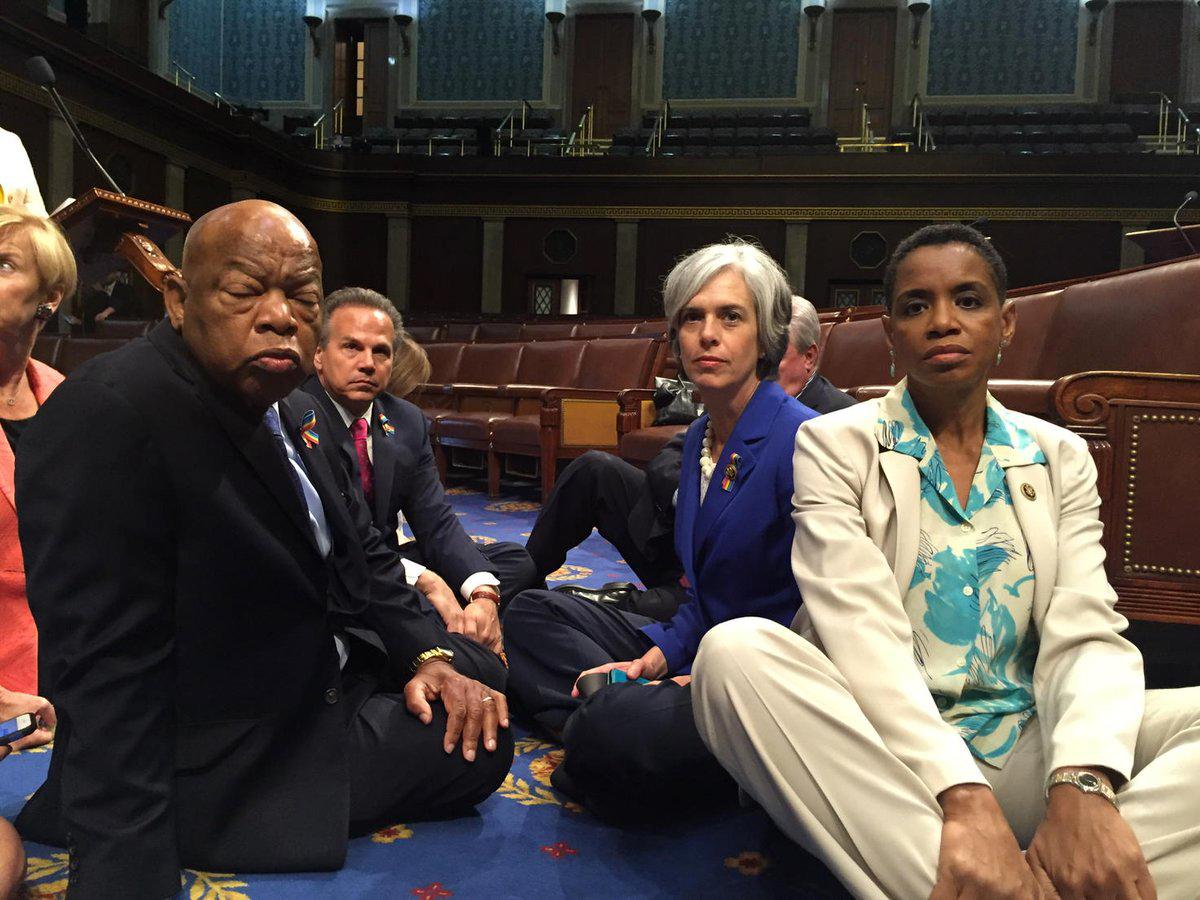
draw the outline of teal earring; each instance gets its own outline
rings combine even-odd
[[[896,376],[895,357],[894,349],[889,349],[889,375],[893,380]]]

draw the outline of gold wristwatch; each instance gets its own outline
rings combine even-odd
[[[1052,774],[1048,779],[1046,785],[1046,797],[1048,801],[1050,789],[1058,784],[1069,784],[1085,793],[1101,795],[1116,807],[1118,804],[1117,797],[1112,789],[1101,779],[1092,772],[1083,770],[1061,770]]]
[[[435,647],[419,654],[413,661],[411,665],[411,671],[415,673],[423,664],[432,661],[442,661],[452,665],[455,653],[451,650],[439,647]]]

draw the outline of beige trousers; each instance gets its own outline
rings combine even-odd
[[[823,861],[856,897],[925,900],[935,884],[942,823],[940,807],[925,783],[889,751],[856,702],[841,674],[816,646],[775,622],[747,617],[721,624],[705,636],[693,669],[693,704],[699,732],[715,756],[790,838]],[[1161,900],[1196,900],[1200,895],[1200,688],[1147,692],[1144,715],[1137,739],[1132,779],[1119,790],[1120,810],[1138,838]],[[980,765],[1021,845],[1027,847],[1044,813],[1045,766],[1037,718],[1029,723],[1003,770]]]

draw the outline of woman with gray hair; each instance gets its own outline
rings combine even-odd
[[[553,591],[529,590],[514,598],[504,617],[510,692],[545,730],[562,738],[567,753],[551,779],[554,786],[609,818],[657,818],[665,809],[730,802],[736,796],[734,785],[702,743],[693,722],[689,672],[701,638],[712,626],[750,614],[788,624],[802,602],[788,569],[794,529],[791,523],[792,451],[796,431],[813,413],[783,392],[773,379],[786,347],[792,307],[791,290],[780,266],[759,248],[738,239],[700,249],[679,261],[666,280],[664,298],[671,344],[685,371],[701,392],[708,412],[690,426],[685,440],[676,506],[675,545],[684,569],[688,599],[667,623]]]

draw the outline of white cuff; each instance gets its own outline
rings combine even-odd
[[[413,586],[421,575],[427,570],[427,567],[411,560],[402,557],[401,559],[405,572],[406,581],[409,586]]]
[[[482,586],[492,586],[497,588],[497,594],[500,583],[498,579],[491,573],[487,572],[477,572],[467,577],[462,584],[460,591],[462,596],[465,601],[470,602],[471,594],[474,590]]]

